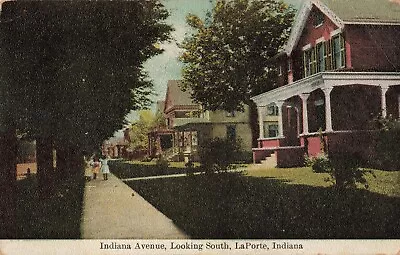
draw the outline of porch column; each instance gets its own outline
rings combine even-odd
[[[381,109],[382,117],[385,118],[387,117],[386,100],[386,92],[388,91],[389,87],[387,86],[382,86],[380,87],[381,89]]]
[[[308,126],[308,115],[307,104],[307,100],[310,95],[309,93],[303,93],[299,95],[302,101],[302,108],[303,126],[303,134],[307,134],[309,133]]]
[[[276,102],[275,103],[278,108],[278,113],[279,111],[278,118],[278,135],[279,137],[283,137],[283,111],[282,107],[284,103],[284,100],[280,100]]]
[[[259,137],[260,139],[264,138],[264,120],[265,108],[267,107],[263,106],[258,106],[257,108],[258,112],[259,122]]]
[[[327,87],[329,88],[324,88],[323,91],[325,95],[325,110],[326,126],[326,130],[324,131],[333,131],[332,127],[331,110],[331,101],[330,94],[333,88],[334,87]]]

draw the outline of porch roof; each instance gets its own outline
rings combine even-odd
[[[202,124],[209,123],[211,122],[207,119],[203,118],[176,118],[175,120],[174,118],[174,123],[173,127],[176,128],[181,127],[191,124],[197,125],[195,124]]]
[[[306,94],[318,89],[331,88],[339,86],[353,85],[357,84],[361,85],[378,86],[385,88],[392,86],[400,85],[400,72],[321,72],[292,83],[258,95],[251,98],[258,106],[266,106],[274,102],[283,101],[291,97],[302,94]]]

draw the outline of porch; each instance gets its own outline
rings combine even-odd
[[[304,155],[315,156],[323,150],[329,153],[333,153],[343,150],[354,152],[362,157],[364,161],[370,161],[374,154],[374,144],[377,127],[373,120],[379,117],[387,117],[400,118],[400,73],[323,72],[262,94],[252,98],[256,104],[258,109],[260,131],[257,148],[253,148],[253,162],[258,163],[271,152],[276,153],[278,167],[301,165],[304,161]],[[278,109],[278,136],[274,138],[265,138],[264,129],[264,123],[265,109],[273,103]]]

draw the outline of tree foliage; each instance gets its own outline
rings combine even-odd
[[[204,169],[206,173],[211,173],[229,170],[236,161],[239,156],[241,155],[242,151],[240,146],[240,142],[222,138],[216,137],[216,138],[205,140],[202,144],[199,149],[200,164]]]
[[[389,170],[400,170],[400,149],[398,145],[395,141],[400,141],[400,120],[390,117],[386,118],[380,118],[376,120],[380,130],[379,134],[377,138],[377,143],[376,150],[378,155],[377,159],[379,167]]]
[[[93,150],[124,125],[125,116],[130,110],[142,108],[150,104],[149,96],[152,92],[152,84],[143,68],[143,63],[151,57],[162,52],[156,44],[169,38],[170,26],[163,22],[169,14],[157,0],[141,1],[11,1],[3,3],[0,20],[1,47],[0,66],[1,93],[3,97],[0,113],[13,129],[18,129],[29,137],[37,140],[37,155],[39,187],[42,194],[51,193],[42,189],[44,185],[50,186],[54,177],[52,149],[57,147],[57,169],[61,162],[78,162],[74,165],[64,165],[63,169],[79,171],[83,150]]]
[[[236,110],[243,110],[245,104],[249,104],[251,97],[274,87],[278,72],[269,59],[276,55],[288,37],[289,28],[294,16],[294,9],[279,1],[273,0],[218,0],[211,14],[210,20],[203,20],[194,15],[187,16],[187,23],[195,30],[194,34],[185,39],[181,46],[185,52],[179,57],[185,65],[183,71],[183,87],[191,89],[193,98],[207,109],[212,110],[220,109],[229,111]]]
[[[148,110],[143,110],[145,111],[139,111],[139,119],[131,124],[129,133],[130,137],[130,143],[129,147],[134,151],[145,150],[148,148],[148,134],[151,130],[153,127],[155,123],[155,117],[152,113],[152,112]]]
[[[1,45],[9,53],[1,57],[2,64],[9,67],[6,79],[12,86],[14,110],[13,114],[19,129],[25,129],[31,137],[48,137],[60,144],[70,143],[81,147],[93,143],[97,145],[123,126],[125,115],[132,109],[140,109],[150,104],[148,97],[152,92],[152,85],[142,66],[147,59],[161,52],[159,48],[153,46],[158,42],[168,39],[171,28],[162,21],[169,15],[158,0],[149,1],[105,2],[70,1],[66,2],[49,1],[9,2],[3,4],[2,19],[2,32],[6,35]]]

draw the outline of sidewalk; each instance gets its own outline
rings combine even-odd
[[[86,183],[85,187],[81,233],[81,238],[86,239],[182,239],[191,238],[183,232],[168,218],[155,208],[127,185],[110,173],[108,181],[103,181],[101,173],[98,179]]]

